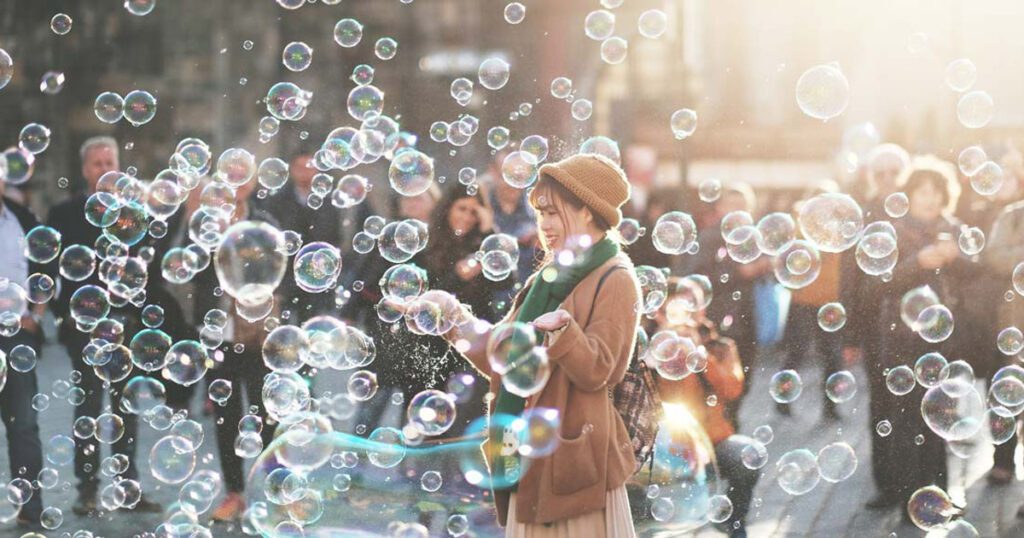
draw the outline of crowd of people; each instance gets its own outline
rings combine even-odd
[[[1013,268],[1024,258],[1024,202],[1020,202],[1024,169],[1020,154],[1010,149],[1002,159],[1007,178],[1000,193],[986,198],[962,187],[955,166],[932,158],[914,158],[895,144],[881,144],[863,162],[853,192],[863,210],[865,223],[888,219],[886,201],[893,193],[904,193],[909,203],[907,215],[891,219],[898,238],[899,262],[888,278],[868,277],[856,268],[852,253],[824,254],[818,280],[792,294],[779,350],[784,368],[806,369],[814,347],[827,376],[861,361],[870,387],[869,428],[887,421],[894,435],[872,435],[872,470],[878,494],[867,505],[878,509],[904,505],[912,492],[928,483],[946,487],[945,443],[923,422],[919,410],[924,388],[896,397],[885,384],[888,370],[933,351],[968,360],[979,378],[986,378],[1011,360],[996,348],[997,331],[1023,321],[1021,301],[1003,301]],[[378,282],[392,264],[375,253],[354,253],[353,238],[371,214],[428,222],[430,243],[409,261],[427,272],[430,288],[452,291],[479,319],[496,323],[509,313],[545,253],[538,227],[551,207],[501,180],[501,154],[495,157],[477,188],[436,184],[416,196],[391,196],[390,208],[371,207],[369,200],[344,210],[327,203],[315,210],[308,203],[316,173],[309,152],[291,158],[288,184],[278,192],[256,197],[254,180],[232,193],[233,219],[262,221],[300,234],[304,242],[323,241],[340,248],[345,263],[338,284],[344,293],[305,294],[288,277],[278,290],[274,316],[293,324],[327,313],[363,328],[376,344],[375,372],[382,391],[359,411],[358,423],[373,426],[384,420],[384,408],[398,393],[405,401],[426,388],[441,388],[456,375],[475,387],[474,397],[460,406],[460,425],[484,414],[487,389],[497,394],[496,406],[522,405],[480,376],[444,338],[413,333],[401,324],[383,322],[373,310],[383,297]],[[707,369],[681,381],[658,380],[662,401],[687,404],[712,441],[734,510],[725,527],[733,536],[745,536],[745,521],[759,472],[744,465],[739,455],[750,442],[748,425],[738,423],[738,409],[754,375],[770,375],[764,360],[770,350],[758,342],[755,320],[777,305],[759,303],[756,286],[773,278],[768,256],[743,264],[729,256],[718,222],[735,211],[759,212],[754,190],[741,183],[728,183],[706,213],[696,255],[669,256],[651,247],[649,237],[622,248],[635,264],[664,268],[673,275],[669,290],[677,289],[679,276],[702,274],[714,284],[714,298],[705,311],[667,316],[663,308],[642,323],[649,334],[671,328],[708,349]],[[211,513],[215,520],[235,521],[245,509],[243,459],[235,450],[239,420],[259,418],[264,446],[271,444],[275,427],[262,404],[262,380],[269,371],[260,352],[266,329],[237,315],[229,296],[222,292],[212,263],[182,286],[160,278],[163,253],[189,243],[189,213],[198,209],[200,188],[170,220],[165,234],[149,236],[132,250],[151,248],[145,304],[159,305],[165,314],[162,329],[175,338],[200,338],[206,315],[217,309],[228,314],[212,367],[201,386],[226,379],[235,391],[222,406],[193,396],[193,390],[166,382],[168,406],[212,413],[216,418],[216,440],[227,496]],[[88,357],[95,333],[82,333],[69,315],[69,300],[82,285],[102,284],[97,273],[81,281],[61,278],[59,294],[48,304],[58,321],[58,339],[71,358],[75,382],[85,392],[75,407],[75,426],[103,413],[105,396],[124,423],[124,433],[111,449],[127,457],[122,476],[137,479],[138,416],[120,411],[125,382],[103,384]],[[64,250],[73,245],[96,246],[102,235],[86,205],[107,172],[120,170],[116,140],[97,136],[81,146],[82,188],[49,211],[46,223],[61,233]],[[43,465],[37,415],[30,402],[38,390],[34,371],[9,371],[0,402],[8,440],[12,476],[34,481]],[[899,320],[900,301],[906,292],[927,284],[957,317],[956,336],[938,346],[925,343]],[[100,448],[92,438],[75,436],[74,468],[78,482],[77,515],[92,515],[98,511]],[[517,239],[520,257],[511,278],[496,282],[485,277],[476,255],[484,238],[499,231]],[[0,240],[17,245],[39,222],[13,196],[5,196],[0,215]],[[125,342],[143,328],[139,307],[125,301],[111,309],[104,339]],[[18,334],[0,338],[0,347],[5,353],[22,344],[41,351],[43,304],[24,313]],[[0,252],[0,277],[20,283],[40,271],[60,279],[56,265],[38,267],[12,248]],[[648,194],[645,207],[624,211],[649,231],[662,212],[695,204],[676,191],[676,199]],[[998,446],[989,481],[1004,485],[1014,477],[1014,439]],[[818,327],[818,309],[834,301],[845,305],[847,325],[836,333]],[[956,242],[963,225],[984,229],[989,245],[978,255],[966,255]],[[28,526],[38,522],[43,505],[38,491],[22,508],[19,520]],[[543,176],[545,188],[598,216],[602,204],[565,194]],[[502,508],[511,518],[529,495],[550,495],[522,489],[506,499]],[[614,223],[581,218],[600,242]],[[842,407],[824,397],[823,420],[842,421]],[[143,495],[131,505],[134,510],[157,512],[162,508]],[[840,190],[833,182],[821,182],[800,198]],[[611,514],[626,498],[609,490],[606,504]],[[573,325],[553,323],[554,339],[566,338]],[[779,403],[778,413],[790,415],[790,404]],[[609,439],[620,434],[605,423]],[[718,406],[704,404],[714,394]],[[601,261],[623,256],[615,251]]]

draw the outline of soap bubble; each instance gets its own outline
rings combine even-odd
[[[934,387],[945,379],[944,375],[948,374],[946,367],[948,363],[944,356],[936,352],[930,352],[922,355],[915,361],[914,370],[915,381],[926,388]]]
[[[668,23],[667,18],[664,12],[656,9],[644,11],[639,17],[638,22],[638,29],[641,35],[651,39],[655,39],[663,35],[667,28]]]
[[[837,483],[850,478],[856,470],[858,465],[858,460],[853,448],[846,442],[836,442],[823,447],[817,454],[817,463],[821,477],[828,482]]]
[[[826,395],[832,402],[839,403],[843,403],[851,400],[857,392],[857,386],[855,377],[850,371],[843,370],[834,373],[829,376],[826,381],[825,388]]]
[[[775,463],[778,471],[778,483],[783,490],[792,495],[803,495],[814,489],[821,479],[821,475],[815,454],[806,449],[797,449],[786,453]]]
[[[953,316],[950,310],[944,305],[939,304],[929,306],[922,310],[918,316],[915,324],[918,333],[924,341],[931,343],[937,343],[947,340],[953,332],[955,325]]]
[[[921,414],[929,428],[939,436],[948,441],[961,441],[969,438],[978,432],[983,424],[986,408],[983,399],[974,386],[966,383],[960,379],[947,379],[928,389],[921,403]]]
[[[154,96],[148,92],[141,90],[135,90],[125,96],[123,102],[123,116],[130,124],[136,127],[147,123],[152,120],[156,113],[157,105],[157,101]]]
[[[842,304],[834,302],[830,302],[820,307],[817,314],[818,324],[821,329],[827,332],[835,332],[841,329],[846,324],[846,311]]]
[[[970,89],[974,84],[976,80],[976,68],[973,62],[968,59],[957,59],[947,65],[945,76],[945,80],[948,87],[957,92],[964,92]]]
[[[287,267],[287,258],[284,252],[284,239],[282,233],[274,227],[266,223],[250,221],[244,221],[232,225],[223,236],[214,258],[217,275],[222,288],[241,304],[251,306],[261,303],[272,296],[274,290],[282,280]]]
[[[980,165],[970,177],[970,183],[973,190],[979,194],[986,196],[994,195],[1000,190],[1003,184],[1005,177],[1004,171],[1000,165],[992,161],[985,161]]]
[[[609,11],[603,10],[595,10],[587,15],[584,24],[585,35],[589,38],[598,41],[603,41],[608,38],[614,33],[615,27],[615,15]]]
[[[621,63],[625,60],[628,50],[628,43],[624,38],[617,37],[611,37],[603,41],[601,47],[601,57],[604,62],[612,65]]]
[[[815,66],[805,71],[798,81],[796,87],[796,100],[801,110],[810,117],[822,120],[827,120],[840,114],[847,108],[849,101],[849,83],[836,64]]]
[[[976,145],[965,148],[959,153],[957,161],[958,167],[962,174],[969,177],[974,175],[978,172],[982,165],[989,161],[986,153],[982,147]]]
[[[149,465],[151,474],[160,482],[168,484],[178,484],[187,480],[194,470],[196,462],[196,450],[183,450],[179,448],[190,445],[188,441],[176,436],[170,435],[162,438],[154,444],[149,455]]]
[[[777,372],[772,376],[769,388],[769,392],[774,401],[780,403],[793,403],[801,394],[803,385],[800,375],[796,370],[789,369]]]
[[[616,164],[621,165],[621,153],[618,142],[610,138],[602,136],[595,136],[587,139],[580,147],[579,154],[595,154],[604,156]]]
[[[372,372],[365,370],[360,370],[352,374],[347,383],[347,393],[353,400],[360,401],[366,401],[371,399],[377,393],[378,387],[377,376]]]
[[[701,180],[698,186],[698,195],[702,202],[712,203],[716,201],[721,197],[722,187],[721,181],[715,178],[708,178]]]
[[[179,384],[186,386],[192,385],[202,379],[207,372],[209,356],[205,348],[199,342],[192,340],[182,340],[175,343],[167,352],[166,365],[164,371],[167,378]]]
[[[960,232],[958,239],[958,244],[962,252],[969,256],[979,254],[985,245],[985,236],[983,231],[976,227],[962,226]]]
[[[346,48],[355,47],[361,41],[363,33],[363,25],[356,20],[349,18],[338,20],[335,26],[333,34],[335,42],[339,45]]]
[[[484,239],[477,253],[485,277],[492,281],[500,281],[508,277],[517,266],[519,256],[518,243],[515,237],[505,234],[493,234]]]
[[[886,385],[889,391],[897,396],[901,396],[909,393],[914,389],[916,381],[914,371],[908,366],[904,365],[900,365],[890,369],[886,375]]]
[[[795,240],[790,246],[780,251],[772,260],[774,273],[780,284],[791,289],[799,289],[807,286],[816,280],[821,270],[821,257],[816,247],[805,240]]]
[[[766,255],[774,256],[791,245],[796,239],[796,222],[788,213],[774,212],[766,215],[757,222],[758,238],[758,247]]]
[[[109,294],[106,290],[94,285],[86,285],[75,291],[70,300],[69,311],[72,318],[78,323],[84,326],[92,326],[107,316],[111,307]],[[15,287],[17,284],[9,283],[8,287]]]
[[[671,255],[681,254],[690,250],[697,241],[697,227],[692,217],[684,212],[672,211],[661,215],[656,222],[651,236],[655,247],[660,252]]]
[[[837,193],[826,193],[817,196],[803,203],[799,209],[798,221],[803,235],[822,251],[836,253],[844,251],[855,245],[864,226],[862,210],[855,200],[848,195]]]
[[[989,430],[993,443],[997,445],[1002,444],[1010,440],[1016,432],[1016,418],[1011,411],[1001,405],[987,409],[987,413],[986,420],[989,425]]]
[[[939,304],[939,300],[937,294],[929,286],[925,285],[912,289],[905,293],[901,299],[900,311],[901,319],[905,325],[916,332],[920,328],[918,321],[922,312],[927,308]]]
[[[61,234],[53,228],[39,225],[33,228],[25,235],[25,256],[31,261],[42,264],[48,263],[56,258],[60,252],[61,246]]]
[[[768,462],[768,451],[764,444],[758,441],[753,441],[742,448],[741,457],[743,465],[749,469],[760,469]]]
[[[155,329],[145,329],[136,333],[131,340],[129,347],[132,353],[132,361],[135,366],[145,371],[154,371],[163,368],[167,363],[169,351],[172,345],[172,338],[162,331]]]
[[[289,325],[281,325],[270,332],[267,336],[262,347],[262,353],[264,362],[271,371],[278,372],[295,372],[305,364],[308,359],[310,344],[306,331],[300,328]]]
[[[912,522],[918,527],[926,531],[944,526],[959,512],[945,491],[936,486],[926,486],[915,491],[911,496],[907,504],[907,512]]]
[[[50,27],[53,32],[58,35],[65,35],[69,33],[72,27],[73,22],[71,17],[64,13],[58,13],[51,18]]]
[[[887,196],[884,202],[884,208],[887,215],[893,218],[902,218],[909,210],[909,198],[904,192],[896,192]]]
[[[985,126],[992,120],[994,113],[994,102],[991,96],[987,92],[976,90],[964,94],[960,98],[957,105],[957,116],[960,123],[966,127],[973,129],[981,128]]]
[[[411,425],[423,435],[434,436],[442,434],[452,426],[456,417],[456,410],[454,398],[446,393],[436,390],[424,390],[415,395],[410,402],[407,409],[407,416]]]
[[[524,151],[516,151],[508,153],[502,163],[501,169],[502,177],[509,185],[521,189],[526,189],[535,183],[538,179],[539,163],[537,158],[534,154]]]
[[[651,314],[658,310],[665,301],[668,293],[668,284],[667,279],[663,271],[655,267],[643,265],[636,267],[636,276],[641,288],[641,311],[646,314]]]
[[[112,92],[104,92],[97,96],[94,105],[94,112],[96,116],[102,123],[113,124],[117,122],[123,117],[124,111],[124,99],[116,93]]]
[[[395,156],[389,167],[389,179],[391,187],[399,194],[405,196],[417,196],[428,190],[434,179],[434,161],[427,155],[415,150],[409,149]]]
[[[48,71],[42,75],[40,83],[40,91],[48,95],[54,95],[58,93],[63,89],[66,79],[64,73],[59,71]]]
[[[573,85],[572,80],[566,77],[558,77],[552,80],[550,90],[552,96],[558,99],[565,99],[571,95]]]
[[[34,155],[41,153],[47,149],[51,140],[51,132],[49,128],[41,124],[35,123],[29,123],[23,127],[19,134],[19,147],[24,150]]]
[[[518,2],[512,2],[507,4],[504,10],[504,19],[510,24],[519,24],[524,20],[526,13],[526,7],[522,4]]]
[[[371,85],[357,86],[350,91],[347,100],[347,109],[350,116],[359,121],[365,121],[369,119],[380,115],[383,110],[384,93],[376,87]]]
[[[481,85],[490,90],[499,90],[507,84],[510,74],[509,72],[510,68],[509,64],[501,58],[488,58],[481,63],[478,70],[478,79]]]
[[[335,247],[326,242],[315,242],[304,245],[295,256],[293,267],[294,279],[298,287],[307,293],[319,293],[334,287],[341,272],[342,264],[341,252]]]
[[[143,415],[158,406],[166,403],[166,390],[164,384],[154,378],[146,376],[135,376],[126,384],[122,394],[121,405],[123,411],[138,415]]]
[[[585,121],[589,119],[593,112],[593,105],[591,101],[587,99],[576,99],[572,104],[570,108],[571,114],[576,121]]]
[[[135,16],[143,16],[147,15],[153,11],[156,4],[156,0],[124,0],[124,8],[131,14]]]
[[[303,42],[296,41],[287,44],[282,51],[282,64],[289,70],[295,72],[303,71],[311,65],[313,50],[310,46]]]
[[[713,289],[711,281],[707,276],[699,274],[691,274],[682,278],[677,286],[674,298],[681,300],[681,306],[688,312],[697,312],[706,308],[710,305],[713,297]]]
[[[1024,349],[1024,333],[1019,329],[1015,327],[1007,327],[999,332],[997,336],[997,348],[1004,354],[1010,356],[1015,355]]]
[[[697,113],[691,109],[684,108],[675,111],[670,118],[670,126],[674,136],[678,140],[682,140],[687,138],[695,132],[697,126],[698,118]]]

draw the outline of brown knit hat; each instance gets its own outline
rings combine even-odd
[[[555,163],[544,164],[539,171],[540,176],[548,175],[575,195],[590,209],[600,216],[612,227],[617,227],[622,218],[620,207],[630,198],[630,186],[621,168],[611,160],[603,156],[594,154],[578,154]]]

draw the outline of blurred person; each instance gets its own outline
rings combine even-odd
[[[239,423],[245,415],[256,415],[262,425],[260,436],[265,449],[273,439],[275,424],[270,420],[262,395],[264,379],[270,372],[262,357],[262,344],[265,337],[264,320],[248,321],[238,314],[233,299],[226,293],[216,294],[213,290],[220,285],[213,262],[193,277],[195,295],[193,320],[204,320],[210,310],[219,309],[228,315],[222,333],[222,343],[209,353],[214,364],[205,377],[208,386],[218,381],[230,383],[231,395],[222,403],[214,405],[216,442],[225,488],[225,498],[211,513],[212,520],[224,522],[237,520],[245,509],[243,459],[236,451],[235,444],[239,434]],[[251,221],[265,222],[277,227],[277,223],[273,216],[252,204],[252,195],[257,186],[256,180],[252,179],[236,189],[232,222]],[[283,296],[279,293],[274,296],[274,311],[267,316],[277,316]],[[243,395],[248,403],[243,405]]]
[[[1006,206],[998,215],[989,234],[987,244],[981,255],[984,263],[996,287],[1004,291],[1013,287],[1010,285],[1015,267],[1024,260],[1024,200]],[[993,466],[987,477],[990,482],[996,484],[1006,484],[1013,480],[1015,469],[1014,454],[1020,438],[1015,434],[1009,441],[995,446]],[[994,303],[999,305],[996,310],[995,332],[1011,327],[1024,327],[1024,303],[1019,298],[1009,301],[1000,299]],[[996,349],[997,359],[994,369],[1017,362],[1013,356],[1006,357]],[[1018,517],[1024,517],[1024,506],[1018,513]],[[986,377],[990,378],[992,371]]]
[[[630,257],[636,265],[647,265],[659,268],[672,268],[676,261],[689,257],[689,255],[677,256],[671,256],[656,249],[650,236],[658,219],[666,213],[677,209],[680,204],[676,202],[682,198],[676,189],[668,188],[659,188],[652,191],[650,195],[646,200],[646,206],[640,209],[638,220],[641,227],[646,228],[647,233],[633,244],[628,247]]]
[[[1006,356],[1001,353],[996,344],[999,330],[1015,324],[1009,323],[1005,312],[1000,312],[1012,304],[1003,300],[1007,280],[1000,276],[1009,274],[1005,268],[998,269],[991,263],[986,261],[978,267],[975,277],[965,283],[964,295],[972,299],[965,302],[965,315],[958,325],[958,331],[968,340],[964,345],[975,351],[971,360],[977,375],[990,380],[993,374],[1008,363]],[[1019,200],[1021,181],[1024,177],[1024,156],[1011,141],[989,150],[990,158],[997,160],[1003,171],[1003,182],[994,195],[983,196],[973,189],[970,178],[962,177],[963,194],[957,206],[956,216],[966,226],[976,227],[991,236],[995,231],[994,223],[1004,208]],[[988,482],[997,485],[1009,484],[1015,473],[1014,453],[1019,439],[1015,433],[1007,442],[996,445],[992,467],[986,477]],[[1014,251],[1005,233],[1001,235],[997,244],[992,236],[981,253],[982,258],[1001,257],[1005,251]],[[991,308],[996,303],[1000,308]]]
[[[770,261],[765,255],[750,263],[740,264],[728,255],[725,242],[720,229],[721,220],[727,215],[736,211],[750,212],[754,210],[756,202],[753,190],[745,183],[724,184],[720,196],[714,205],[715,225],[700,232],[698,238],[700,249],[694,258],[693,272],[707,276],[714,285],[714,297],[707,309],[707,317],[718,329],[721,334],[733,340],[749,372],[758,367],[758,353],[754,320],[754,285],[758,277],[772,270]],[[729,404],[729,413],[735,418],[740,400],[735,400]],[[744,378],[744,393],[749,387],[751,374]]]
[[[492,161],[489,172],[491,191],[488,201],[494,216],[494,228],[496,232],[510,235],[516,238],[519,248],[519,257],[515,275],[516,283],[521,287],[532,271],[536,261],[538,239],[535,214],[527,199],[526,191],[512,186],[503,179],[500,168],[505,153],[499,152]]]
[[[110,408],[123,419],[124,432],[113,445],[113,453],[127,455],[129,464],[122,476],[128,479],[138,480],[139,468],[135,456],[138,433],[138,415],[121,412],[121,397],[126,380],[113,383],[108,390],[87,361],[82,354],[92,337],[78,330],[70,311],[70,299],[79,288],[86,285],[105,286],[95,271],[82,282],[60,278],[59,295],[50,303],[58,320],[58,339],[65,347],[75,370],[80,377],[79,386],[85,393],[85,397],[75,408],[75,420],[84,417],[95,418],[102,413],[104,393],[110,393]],[[119,170],[118,149],[117,141],[110,137],[102,136],[87,139],[80,148],[81,174],[86,187],[84,191],[75,192],[72,197],[50,209],[47,225],[61,233],[63,250],[73,245],[82,245],[93,249],[102,231],[85,218],[85,204],[89,196],[95,193],[100,180],[106,173]],[[75,436],[75,473],[78,480],[78,497],[72,508],[76,515],[87,515],[97,510],[97,496],[99,484],[100,452],[98,443]],[[129,308],[114,308],[107,317],[121,322],[126,329],[137,324],[138,316]],[[161,507],[142,496],[132,510],[144,512],[159,512]],[[125,330],[126,339],[131,337],[132,332]]]
[[[368,198],[354,207],[340,208],[332,204],[330,192],[322,198],[322,205],[315,208],[309,204],[315,176],[322,174],[315,168],[312,147],[304,149],[289,162],[289,182],[277,192],[254,204],[271,214],[280,225],[281,230],[293,230],[301,235],[303,244],[326,242],[338,248],[344,261],[338,280],[338,286],[347,290],[357,280],[361,279],[361,265],[366,256],[356,255],[352,249],[352,238],[360,230],[366,218],[374,213]],[[336,310],[334,290],[310,295],[295,285],[293,275],[293,261],[290,257],[286,278],[282,285],[282,295],[289,299],[281,308],[295,311],[300,321]]]
[[[961,356],[958,331],[950,338],[937,344],[929,344],[901,320],[901,300],[907,292],[927,285],[958,320],[963,301],[961,284],[971,277],[977,266],[961,253],[954,238],[960,224],[950,217],[960,192],[952,164],[931,157],[920,157],[901,175],[900,188],[909,196],[909,213],[894,223],[898,237],[899,259],[884,293],[879,296],[881,348],[877,359],[872,359],[866,367],[877,374],[900,365],[913,366],[920,356],[936,350],[947,357]],[[875,484],[880,494],[869,502],[869,507],[878,508],[897,506],[905,507],[910,495],[921,487],[933,484],[945,489],[948,481],[945,441],[928,427],[922,418],[921,401],[927,389],[918,385],[908,394],[897,396],[888,392],[882,379],[882,390],[872,390],[871,399],[883,398],[880,419],[891,422],[893,434],[882,438],[875,444],[872,456],[882,470],[883,479]]]
[[[862,360],[866,367],[870,390],[869,423],[871,430],[883,419],[888,410],[891,394],[886,386],[882,368],[878,367],[881,352],[880,311],[880,297],[888,287],[883,285],[880,279],[869,277],[857,267],[853,252],[842,255],[841,301],[847,313],[847,322],[840,334],[844,364],[853,364]],[[885,142],[870,152],[858,174],[864,178],[865,183],[856,187],[854,196],[862,206],[865,223],[888,219],[884,206],[885,198],[899,189],[899,177],[910,167],[910,156],[901,146]],[[880,457],[882,438],[872,434],[872,474],[876,485],[888,479],[888,469],[882,465],[884,459]],[[888,506],[891,501],[887,495],[879,495],[868,502],[869,506]]]
[[[404,322],[394,323],[385,322],[377,316],[375,308],[384,297],[381,280],[386,271],[395,265],[375,251],[364,255],[369,257],[364,266],[365,286],[354,294],[342,310],[342,316],[349,318],[348,311],[369,312],[363,325],[365,332],[374,340],[377,357],[369,368],[376,373],[379,388],[377,394],[369,400],[361,403],[359,423],[369,425],[369,431],[378,426],[402,427],[401,418],[404,414],[404,402],[410,401],[415,394],[424,388],[444,388],[440,379],[424,372],[434,368],[436,359],[449,353],[447,344],[441,338],[415,333],[409,330]],[[440,188],[433,183],[425,192],[415,196],[393,196],[391,212],[394,219],[415,219],[430,222],[441,196]],[[401,413],[389,415],[387,419],[396,419],[396,423],[384,423],[387,407],[396,393],[401,395]],[[414,265],[426,271],[426,252],[421,251],[404,263]],[[424,381],[425,376],[431,379],[429,386]],[[479,405],[478,401],[462,403]],[[457,416],[464,414],[460,408]]]
[[[495,486],[494,495],[499,524],[506,527],[506,537],[631,538],[635,536],[625,483],[637,466],[630,438],[608,394],[608,388],[622,381],[632,356],[639,320],[637,305],[640,298],[638,281],[628,256],[620,251],[612,231],[622,219],[621,209],[629,197],[630,188],[622,170],[613,162],[599,155],[578,155],[542,166],[529,199],[536,210],[546,265],[533,274],[505,320],[532,324],[542,337],[552,369],[542,388],[527,400],[506,390],[501,376],[492,370],[485,348],[494,327],[468,313],[446,336],[469,362],[489,379],[491,392],[497,395],[490,410],[492,415],[519,415],[527,407],[556,409],[561,419],[560,434],[564,439],[550,456],[531,458],[527,467],[518,455],[518,439],[504,428],[493,428],[484,447]],[[555,261],[555,253],[578,243],[584,249],[566,266]]]
[[[822,252],[820,273],[814,281],[803,288],[792,290],[781,346],[785,357],[783,369],[798,370],[805,366],[817,364],[811,357],[814,350],[821,357],[824,370],[822,380],[823,387],[829,376],[841,370],[842,362],[840,333],[825,330],[819,325],[818,314],[822,306],[840,301],[841,254]],[[837,192],[839,187],[832,181],[822,181],[801,199],[806,200],[821,194]],[[840,416],[833,401],[825,395],[823,400],[822,418],[826,421],[838,421]],[[777,410],[788,417],[791,413],[791,405],[783,403],[776,403]],[[799,201],[794,211],[799,214]]]
[[[734,538],[746,538],[746,519],[760,471],[743,465],[742,451],[754,441],[750,437],[737,434],[737,425],[727,414],[724,404],[738,400],[742,396],[744,376],[742,362],[733,340],[719,337],[713,325],[705,316],[703,311],[692,313],[686,311],[677,291],[667,299],[665,307],[655,312],[656,330],[672,330],[707,350],[707,365],[704,370],[674,381],[657,376],[659,394],[664,404],[683,404],[701,425],[714,446],[720,476],[729,482],[728,496],[733,505],[732,515],[718,526]],[[688,297],[702,297],[702,290],[694,286],[687,290]],[[680,281],[673,279],[669,289],[678,290]],[[717,398],[717,405],[707,404],[711,397]]]
[[[34,482],[43,466],[43,453],[39,433],[38,413],[33,407],[33,398],[39,391],[35,368],[22,372],[8,367],[5,376],[0,375],[0,413],[6,430],[7,450],[10,468],[10,479],[21,478]],[[27,233],[40,224],[32,212],[6,195],[6,181],[0,180],[0,242],[10,246],[0,252],[0,286],[7,286],[12,283],[24,286],[30,274],[41,273],[56,277],[55,264],[42,265],[31,261],[24,255]],[[44,337],[41,323],[45,308],[45,304],[31,304],[21,315],[21,328],[13,335],[0,337],[0,351],[9,356],[16,346],[29,346],[40,358]],[[17,525],[34,530],[41,530],[40,517],[43,508],[42,491],[37,489],[21,507],[17,515]]]

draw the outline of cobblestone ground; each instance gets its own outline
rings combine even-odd
[[[794,407],[793,417],[784,418],[776,413],[767,391],[768,378],[778,369],[773,356],[768,353],[762,366],[754,372],[753,387],[741,410],[741,433],[749,433],[759,425],[770,424],[775,432],[775,440],[769,446],[770,462],[755,492],[755,505],[749,521],[750,537],[820,536],[839,537],[910,537],[925,536],[919,529],[902,525],[898,511],[874,512],[865,510],[862,505],[874,492],[870,474],[870,432],[867,422],[867,387],[862,382],[854,399],[840,406],[842,421],[827,424],[821,420],[820,372],[805,371],[805,392]],[[1000,488],[987,485],[983,476],[991,464],[991,444],[982,441],[967,460],[950,455],[951,494],[967,501],[966,519],[974,524],[983,536],[1024,536],[1024,527],[1014,515],[1024,498],[1020,481]],[[822,481],[812,492],[800,497],[790,496],[780,489],[771,463],[787,450],[805,448],[815,451],[835,440],[844,440],[855,448],[859,461],[858,469],[850,479],[837,485]],[[45,506],[55,506],[63,511],[64,519],[60,527],[44,534],[49,537],[67,536],[79,529],[86,529],[98,536],[110,538],[130,537],[154,531],[163,519],[161,515],[118,512],[85,518],[74,515],[70,509],[75,495],[73,471],[70,465],[59,468],[60,482],[57,488],[43,492]],[[159,434],[144,424],[140,429],[138,452],[142,486],[148,496],[166,507],[177,500],[178,487],[161,485],[148,473],[148,453]],[[55,380],[66,378],[70,370],[68,357],[60,346],[48,341],[36,369],[41,390],[49,392]],[[43,446],[54,434],[70,432],[73,409],[66,401],[51,397],[51,406],[40,415]],[[213,438],[213,420],[195,411],[191,417],[201,422],[207,434],[202,447],[200,468],[219,469]],[[219,537],[245,536],[236,526],[214,525],[213,535]],[[0,524],[0,536],[19,537],[24,533],[12,523]],[[4,449],[0,454],[0,476],[7,480],[7,455]],[[707,527],[692,534],[701,537],[722,536],[717,530]],[[852,370],[859,380],[864,378],[862,370]]]

